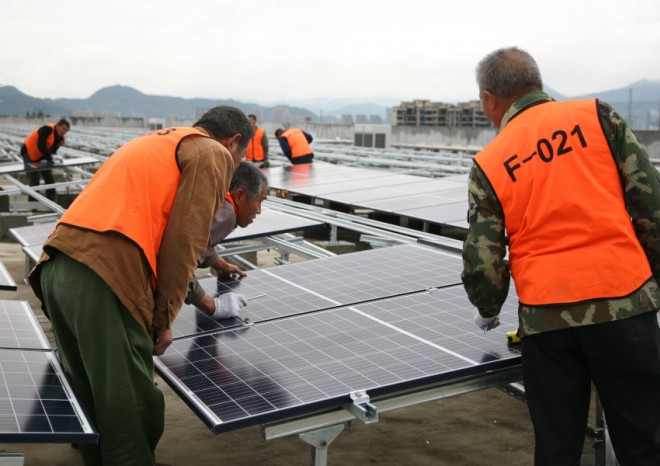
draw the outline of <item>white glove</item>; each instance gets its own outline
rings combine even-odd
[[[62,156],[56,155],[55,154],[52,158],[54,163],[57,164],[62,164],[64,160]]]
[[[479,328],[485,332],[493,329],[499,326],[500,324],[499,316],[489,317],[483,317],[476,309],[474,319],[475,323]]]
[[[212,316],[214,319],[229,319],[238,316],[240,309],[247,304],[247,300],[243,295],[232,292],[228,292],[218,297],[214,298],[215,307],[215,311]]]

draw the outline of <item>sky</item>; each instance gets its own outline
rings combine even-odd
[[[529,51],[539,64],[545,85],[568,97],[581,94],[621,88],[642,79],[660,80],[660,0],[451,0],[233,0],[103,0],[69,0],[58,2],[39,0],[4,0],[0,9],[0,85],[10,85],[31,96],[45,98],[85,98],[104,87],[118,84],[132,87],[146,94],[235,100],[264,104],[291,103],[320,98],[352,99],[358,102],[399,101],[415,99],[454,102],[478,99],[474,70],[479,59],[497,48],[515,45]]]

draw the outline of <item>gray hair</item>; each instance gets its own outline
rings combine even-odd
[[[511,47],[498,49],[484,57],[478,64],[476,68],[476,77],[480,92],[487,90],[496,96],[507,99],[517,97],[525,92],[535,88],[542,91],[543,87],[540,71],[534,58],[527,52],[517,47]]]
[[[237,189],[242,188],[250,200],[261,193],[264,186],[268,187],[268,181],[266,177],[256,166],[249,162],[245,161],[241,161],[234,173],[230,184],[229,191],[232,195]]]
[[[214,138],[219,139],[229,138],[237,134],[241,135],[239,146],[242,149],[246,148],[253,136],[254,132],[246,116],[240,109],[230,106],[217,106],[205,112],[203,115],[193,126],[200,127],[208,131]]]

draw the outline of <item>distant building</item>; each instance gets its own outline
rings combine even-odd
[[[391,125],[396,126],[452,127],[493,127],[492,123],[488,119],[482,109],[479,101],[471,101],[463,103],[451,104],[420,99],[409,102],[403,102],[398,106],[393,107],[391,113]]]

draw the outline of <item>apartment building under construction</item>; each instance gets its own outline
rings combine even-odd
[[[418,99],[411,102],[403,102],[398,106],[393,107],[391,113],[391,122],[392,126],[414,126],[437,127],[491,127],[493,126],[483,111],[479,101],[471,101],[462,103],[452,104],[440,102],[432,102],[428,100]]]

